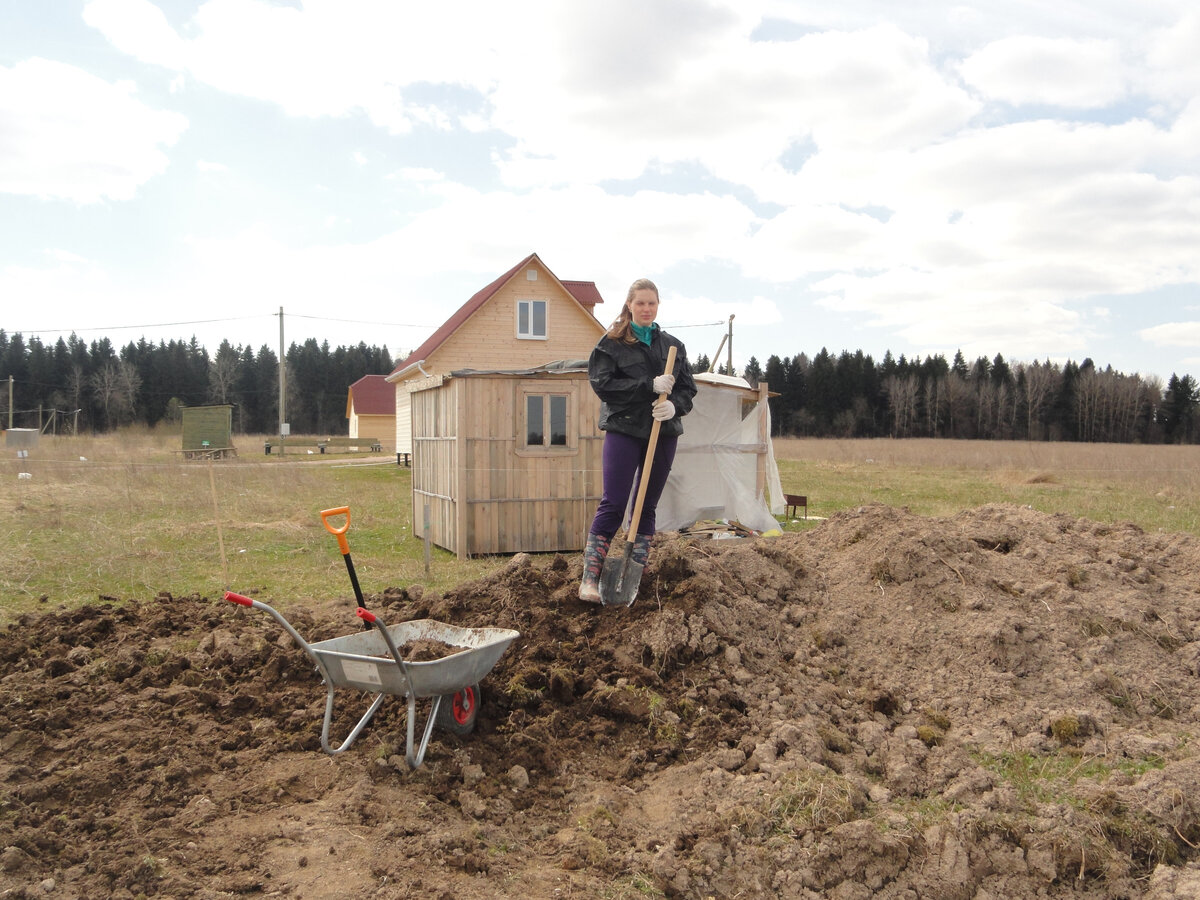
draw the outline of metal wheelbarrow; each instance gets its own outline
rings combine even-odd
[[[315,664],[328,690],[320,743],[327,754],[334,755],[347,751],[390,694],[408,698],[406,759],[414,770],[422,764],[435,724],[461,736],[473,732],[480,701],[479,684],[519,634],[516,630],[489,627],[473,628],[460,627],[428,619],[416,619],[386,627],[375,614],[360,606],[356,615],[375,629],[308,644],[282,614],[265,603],[228,591],[225,600],[267,612],[283,627]],[[336,689],[351,688],[379,694],[343,741],[335,745],[329,738]],[[405,661],[398,647],[420,640],[438,641],[459,651],[432,661]],[[432,700],[419,746],[414,750],[418,699]]]

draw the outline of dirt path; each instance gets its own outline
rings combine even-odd
[[[660,535],[632,610],[599,610],[577,603],[577,559],[518,556],[498,575],[435,597],[396,588],[368,600],[387,621],[429,617],[459,625],[512,627],[523,633],[484,681],[479,729],[467,739],[436,731],[423,767],[406,770],[402,702],[390,699],[354,747],[333,759],[319,750],[325,691],[306,658],[268,616],[211,598],[153,598],[22,619],[0,636],[0,897],[402,897],[505,898],[614,897],[1004,900],[1029,897],[1179,898],[1200,896],[1200,701],[1200,542],[1186,535],[1161,535],[1009,507],[988,507],[939,520],[875,505],[835,516],[808,533],[771,539],[695,541]],[[309,641],[347,634],[359,627],[344,596],[286,613]],[[341,736],[357,719],[362,699],[346,692],[332,731]]]

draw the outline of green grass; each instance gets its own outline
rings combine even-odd
[[[785,439],[774,442],[783,491],[808,495],[810,516],[819,517],[872,502],[907,508],[918,515],[949,516],[966,509],[997,503],[1017,504],[1048,513],[1063,513],[1110,523],[1131,522],[1148,531],[1186,532],[1200,536],[1200,447],[950,441],[806,441]],[[788,528],[812,527],[801,522]]]
[[[1082,778],[1102,783],[1117,773],[1137,778],[1149,771],[1163,768],[1165,761],[1158,757],[1109,759],[1091,756],[1085,757],[1066,752],[1057,752],[1046,755],[1038,755],[1022,752],[1008,752],[993,754],[979,752],[973,755],[977,763],[1013,787],[1024,803],[1077,803],[1073,789]]]
[[[417,585],[439,592],[496,570],[506,558],[461,559],[433,546],[427,573],[424,542],[412,532],[411,473],[389,456],[368,453],[263,455],[262,436],[239,436],[240,458],[213,463],[179,460],[177,433],[141,430],[97,437],[44,437],[28,459],[0,457],[0,623],[31,610],[95,601],[99,597],[150,599],[158,594],[219,596],[226,587],[280,605],[354,596],[336,540],[321,524],[320,510],[349,505],[353,519],[347,536],[361,586],[368,593]],[[873,501],[909,509],[916,514],[944,516],[989,503],[1011,503],[1108,522],[1131,521],[1149,531],[1200,533],[1200,456],[1199,448],[949,441],[828,441],[777,439],[774,446],[784,491],[808,495],[810,516],[823,517]],[[786,523],[787,531],[818,527],[816,519]]]
[[[313,458],[299,455],[244,458],[218,462],[182,462],[144,438],[133,453],[113,454],[104,443],[43,439],[36,456],[19,464],[33,479],[16,479],[16,464],[6,461],[0,472],[0,500],[7,512],[0,525],[4,564],[0,571],[0,622],[49,604],[75,605],[102,597],[148,600],[161,593],[218,597],[228,588],[285,607],[314,598],[354,597],[349,577],[335,537],[325,530],[319,514],[325,509],[349,505],[352,518],[347,538],[359,583],[367,594],[417,584],[440,591],[491,571],[502,559],[463,560],[432,546],[427,574],[424,543],[411,529],[411,471],[388,460],[351,454]]]

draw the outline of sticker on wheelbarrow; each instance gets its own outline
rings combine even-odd
[[[353,660],[342,660],[343,673],[346,679],[353,682],[377,685],[382,684],[379,666],[373,663]]]

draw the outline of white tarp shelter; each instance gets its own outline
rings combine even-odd
[[[675,462],[657,510],[657,529],[661,531],[682,529],[697,521],[721,520],[738,523],[761,533],[780,528],[775,516],[784,512],[783,492],[770,438],[771,426],[767,387],[753,388],[741,377],[702,373],[694,376],[699,388],[692,412],[683,418],[684,433],[679,442]]]

